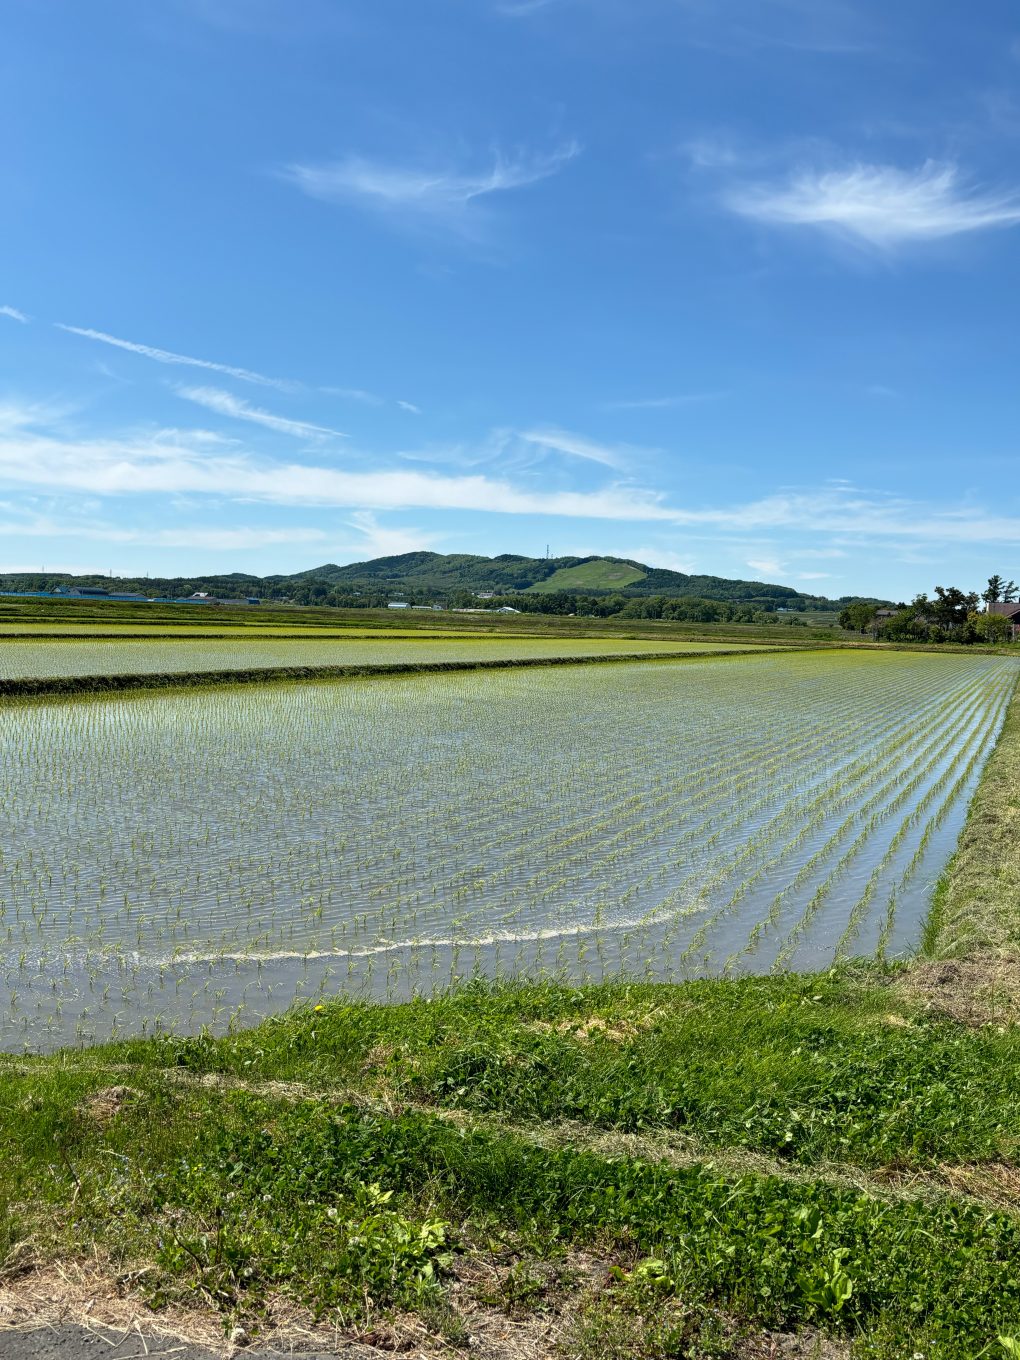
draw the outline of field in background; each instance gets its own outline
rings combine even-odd
[[[275,605],[249,608],[225,608],[200,605],[168,605],[94,600],[60,601],[0,597],[0,633],[32,632],[39,627],[74,632],[101,628],[103,632],[131,628],[211,629],[276,630],[300,631],[322,628],[336,629],[461,632],[576,637],[597,636],[724,639],[728,637],[796,642],[837,640],[849,636],[835,626],[801,627],[793,622],[797,615],[779,615],[767,625],[707,624],[679,624],[655,620],[578,618],[556,615],[503,615],[489,609],[468,612],[420,610],[348,610]]]
[[[652,655],[675,653],[681,644],[664,640],[601,638],[588,639],[507,637],[501,638],[452,635],[443,639],[421,634],[376,634],[357,637],[309,638],[239,637],[235,639],[208,640],[201,637],[123,640],[106,639],[0,640],[0,680],[30,677],[194,673],[257,669],[429,663],[449,661],[478,662],[506,659],[607,656],[641,653]],[[734,642],[684,642],[683,651],[710,654],[754,649],[754,644]]]

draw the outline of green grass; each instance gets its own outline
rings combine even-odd
[[[529,1125],[578,1124],[583,1130],[679,1136],[703,1153],[739,1147],[804,1167],[836,1162],[865,1168],[936,1169],[944,1163],[1011,1162],[1020,1154],[1020,1030],[969,1029],[925,1013],[891,986],[897,975],[847,972],[685,984],[604,984],[583,989],[549,984],[495,986],[479,983],[437,998],[390,1006],[337,1002],[299,1017],[285,1017],[221,1040],[174,1038],[127,1043],[115,1051],[117,1060],[262,1081],[298,1081],[312,1089],[361,1090],[376,1097]]]
[[[985,768],[981,784],[971,804],[968,817],[955,857],[938,885],[925,936],[925,953],[934,958],[960,957],[983,950],[1016,955],[1020,950],[1020,687],[1012,700],[996,747]]]
[[[518,1300],[543,1293],[541,1266],[592,1252],[605,1263],[602,1282],[574,1326],[592,1356],[633,1344],[637,1317],[658,1313],[654,1346],[643,1323],[644,1355],[736,1355],[747,1330],[811,1326],[852,1340],[857,1357],[975,1358],[1000,1335],[1020,1334],[1020,1220],[1010,1210],[952,1190],[953,1167],[1009,1165],[1019,1129],[1020,1049],[1017,1033],[967,1029],[927,1014],[896,989],[896,974],[854,972],[667,987],[474,986],[437,1000],[392,1007],[330,1003],[222,1039],[156,1040],[0,1065],[0,1153],[8,1238],[32,1241],[42,1257],[99,1254],[117,1274],[142,1269],[151,1305],[192,1300],[255,1332],[276,1297],[353,1330],[406,1307],[450,1322],[453,1277],[472,1259],[516,1263],[502,1286]],[[599,1129],[629,1130],[641,1137],[598,1138]]]
[[[627,586],[645,578],[646,572],[621,562],[600,559],[567,568],[561,568],[544,580],[533,584],[526,593],[546,593],[559,590],[622,590]]]

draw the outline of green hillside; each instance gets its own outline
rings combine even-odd
[[[187,597],[200,590],[225,599],[253,597],[303,604],[383,606],[390,600],[403,599],[413,603],[471,604],[479,595],[543,597],[543,609],[555,599],[572,596],[637,599],[693,599],[761,609],[810,610],[838,608],[848,597],[835,602],[784,585],[690,574],[607,556],[532,558],[510,553],[490,557],[418,551],[342,565],[328,563],[289,575],[253,576],[239,573],[172,578],[112,578],[96,576],[73,577],[62,573],[13,573],[0,575],[0,591],[50,591],[84,586],[99,587],[112,593],[126,591],[162,599]]]
[[[612,557],[579,557],[529,558],[514,554],[502,554],[492,558],[465,554],[443,554],[421,551],[345,565],[327,564],[284,579],[287,583],[316,580],[340,587],[447,593],[453,591],[512,593],[547,593],[561,591],[655,595],[690,596],[716,600],[773,602],[792,607],[816,598],[804,596],[789,586],[688,574]]]
[[[646,572],[631,564],[614,559],[596,559],[571,567],[561,567],[544,580],[537,582],[529,588],[529,593],[563,590],[573,591],[602,590],[620,591],[644,579]]]

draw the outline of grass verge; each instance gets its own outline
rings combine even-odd
[[[387,1336],[412,1316],[438,1354],[467,1347],[478,1316],[543,1317],[528,1355],[752,1356],[765,1333],[809,1328],[864,1357],[1004,1355],[997,1337],[1020,1336],[1020,1223],[1010,1178],[1020,1125],[1020,1037],[1010,1026],[962,1026],[896,987],[898,975],[853,968],[836,974],[662,986],[473,985],[445,997],[393,1006],[330,1002],[221,1039],[165,1037],[0,1064],[0,1219],[9,1276],[59,1260],[98,1260],[157,1312],[195,1306],[256,1338],[288,1307],[348,1338]]]
[[[937,886],[924,937],[924,954],[933,959],[960,958],[980,952],[1014,956],[1020,949],[1020,686],[1008,709],[1000,738],[983,772],[955,855]]]

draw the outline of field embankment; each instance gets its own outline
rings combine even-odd
[[[955,855],[937,889],[925,937],[925,952],[933,958],[953,958],[987,952],[1000,956],[1020,953],[1020,686],[1008,709],[998,744],[987,762]]]

